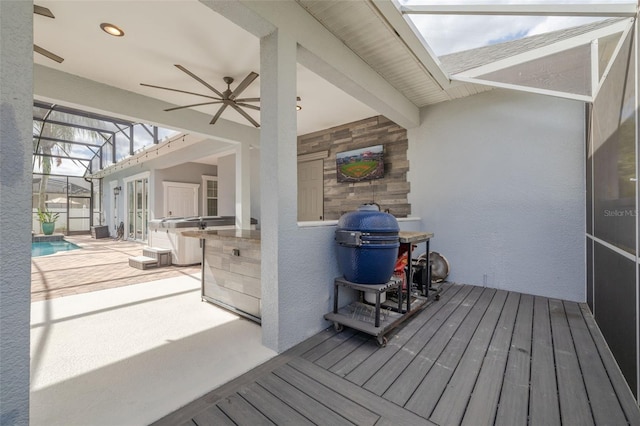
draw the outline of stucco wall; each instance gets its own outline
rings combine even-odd
[[[173,182],[190,183],[202,185],[202,175],[217,176],[217,166],[188,162],[183,164],[169,168],[156,170],[153,174],[155,187],[155,197],[153,199],[155,218],[161,217],[164,210],[164,201],[163,186],[162,182]],[[198,211],[200,215],[202,211],[202,188],[200,185],[198,193]]]
[[[30,349],[29,345],[30,319],[30,254],[31,240],[30,233],[31,223],[27,214],[31,209],[31,173],[33,93],[32,81],[33,51],[33,4],[27,1],[0,1],[0,214],[0,314],[0,425],[29,425],[29,411]]]
[[[422,218],[426,229],[435,233],[431,249],[441,253],[450,261],[452,281],[578,301],[585,301],[585,255],[584,110],[584,105],[579,102],[501,90],[496,90],[479,95],[422,109],[422,126],[409,131],[409,156],[412,166],[409,174],[412,190],[409,198],[415,215]]]

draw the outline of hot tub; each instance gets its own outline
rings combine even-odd
[[[180,266],[192,265],[201,263],[202,254],[200,247],[199,240],[183,236],[183,231],[190,231],[196,229],[216,230],[229,229],[235,229],[235,216],[211,216],[207,217],[172,217],[150,220],[149,227],[148,243],[150,247],[171,249],[172,255],[172,264]],[[251,218],[251,229],[255,229],[257,223],[257,219]]]

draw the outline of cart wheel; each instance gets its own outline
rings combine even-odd
[[[438,294],[435,296],[435,300],[438,301],[440,300],[440,294]]]
[[[334,322],[334,330],[339,333],[343,331],[343,325],[337,322]]]
[[[377,336],[377,342],[379,347],[386,347],[388,342],[388,340],[387,338],[383,336],[379,336],[378,338]]]

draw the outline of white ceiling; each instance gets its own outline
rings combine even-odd
[[[107,1],[92,0],[74,1],[37,0],[36,4],[49,8],[55,16],[55,20],[34,14],[34,43],[64,58],[64,63],[58,64],[40,54],[34,54],[34,63],[177,105],[184,105],[207,101],[201,97],[141,86],[145,83],[205,94],[212,94],[207,88],[176,68],[174,64],[182,65],[219,90],[227,89],[222,77],[229,76],[236,80],[231,86],[231,90],[251,71],[260,73],[260,55],[258,39],[195,0],[168,0]],[[302,109],[298,114],[298,134],[305,134],[379,114],[330,84],[309,70],[299,65],[297,83]],[[115,24],[124,30],[126,36],[118,38],[106,34],[99,27],[104,22]],[[222,118],[243,124],[251,125],[235,111],[229,108],[223,113]],[[260,97],[259,78],[243,92],[242,97]],[[202,112],[213,116],[220,106],[213,105],[196,108]],[[247,111],[259,122],[259,112]]]

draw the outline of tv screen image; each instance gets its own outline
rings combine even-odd
[[[336,154],[337,182],[357,182],[367,180],[384,178],[383,144],[344,152]]]

